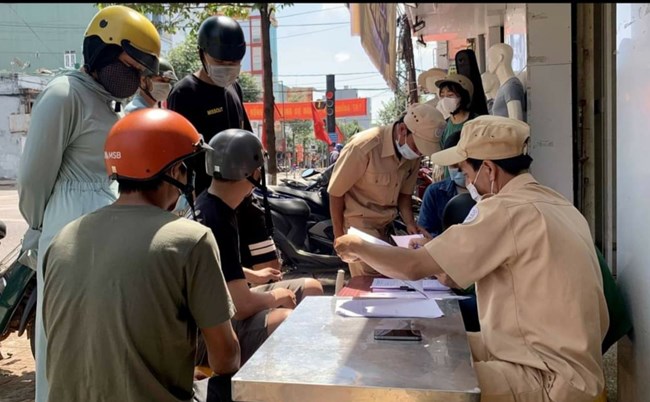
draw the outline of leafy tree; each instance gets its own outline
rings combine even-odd
[[[346,141],[352,137],[356,133],[364,130],[359,124],[357,120],[352,121],[338,122],[339,128],[345,137]]]
[[[405,112],[406,108],[406,98],[401,99],[400,95],[386,102],[382,102],[382,109],[379,111],[378,122],[379,125],[387,125],[393,122]]]
[[[195,34],[189,34],[182,43],[171,49],[167,57],[179,77],[183,77],[200,69],[201,65],[197,48],[197,38]]]
[[[243,102],[260,102],[262,99],[263,90],[259,86],[257,82],[252,75],[246,72],[244,72],[239,74],[239,84],[241,85],[243,94]]]

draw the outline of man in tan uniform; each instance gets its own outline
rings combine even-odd
[[[382,273],[391,277],[414,280],[433,275],[463,287],[476,283],[481,332],[469,335],[474,364],[482,394],[481,401],[515,401],[592,402],[605,389],[600,347],[609,322],[597,256],[586,220],[574,206],[558,193],[538,183],[527,171],[532,160],[527,154],[530,127],[521,121],[497,116],[481,116],[463,126],[459,145],[432,156],[433,162],[443,165],[459,165],[465,175],[471,193],[479,200],[463,224],[452,226],[439,236],[417,249],[375,246],[349,235],[339,238],[336,244],[337,251],[345,261],[363,260]]]
[[[396,218],[398,210],[410,234],[427,232],[417,226],[413,216],[411,198],[415,185],[419,168],[419,159],[440,150],[440,134],[444,128],[445,122],[442,116],[433,106],[426,104],[414,104],[407,109],[406,114],[389,126],[375,127],[355,135],[343,149],[335,165],[328,189],[330,197],[330,208],[335,238],[342,236],[351,226],[376,237],[387,240],[389,224]],[[376,271],[362,262],[349,264],[351,275],[377,275]]]

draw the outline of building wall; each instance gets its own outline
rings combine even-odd
[[[9,127],[9,119],[11,114],[19,112],[21,104],[19,96],[14,96],[0,95],[0,179],[16,179],[19,160],[22,153],[22,148],[24,145],[24,134],[15,133],[11,133]]]
[[[617,187],[617,261],[618,282],[624,293],[632,316],[634,328],[632,336],[623,338],[619,343],[618,353],[619,401],[632,402],[647,401],[650,394],[650,383],[647,379],[650,371],[650,296],[650,270],[648,264],[650,260],[650,250],[648,246],[650,215],[648,204],[650,197],[650,171],[647,166],[648,152],[650,148],[650,137],[648,133],[648,114],[650,107],[648,96],[650,89],[650,19],[648,4],[617,4],[616,59],[617,107],[616,111]]]
[[[262,53],[261,30],[259,11],[253,11],[247,20],[238,20],[239,23],[243,30],[247,46],[245,55],[241,65],[241,71],[250,73],[262,89],[263,85],[263,68]],[[277,28],[271,25],[269,38],[271,43],[271,54],[272,62],[273,82],[277,81],[278,68],[277,51]],[[274,90],[274,95],[277,101],[282,98],[282,94]]]
[[[5,3],[0,5],[0,70],[12,71],[27,71],[32,72],[39,68],[52,69],[64,67],[64,51],[76,50],[76,62],[81,64],[83,60],[82,51],[83,35],[88,24],[97,11],[93,3],[41,3],[35,4]],[[15,58],[30,65],[26,69],[22,70],[17,66],[12,66],[11,62]]]
[[[527,3],[525,7],[525,50],[528,55],[514,54],[517,61],[515,73],[526,70],[527,120],[531,128],[531,155],[534,159],[531,171],[540,182],[556,190],[570,200],[574,200],[573,181],[573,126],[572,109],[571,4],[547,4]],[[520,29],[514,29],[506,24],[512,21],[522,24],[517,14],[523,13],[522,7],[513,7],[507,4],[504,32],[507,41],[511,40],[516,52],[523,51],[518,42],[522,34]]]

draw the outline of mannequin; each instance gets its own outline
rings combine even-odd
[[[438,68],[433,68],[421,73],[418,77],[418,86],[422,88],[422,92],[429,94],[433,94],[435,96],[425,103],[430,104],[435,107],[437,106],[439,99],[439,94],[438,96],[439,89],[436,87],[435,82],[444,78],[447,74],[445,70]]]
[[[494,103],[495,98],[500,85],[498,78],[495,74],[485,71],[481,76],[483,86],[487,101],[488,113],[492,115],[492,107]]]
[[[487,53],[487,71],[497,76],[500,86],[496,94],[491,114],[500,116],[514,118],[520,120],[525,121],[526,104],[525,99],[525,92],[522,84],[515,75],[512,68],[513,50],[511,46],[503,43],[499,43],[491,47]]]

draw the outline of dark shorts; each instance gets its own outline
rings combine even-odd
[[[241,364],[243,365],[265,341],[268,337],[268,316],[272,309],[265,309],[242,321],[232,319],[231,321],[240,343],[241,353]],[[250,291],[259,292],[267,292],[277,288],[284,288],[292,290],[296,295],[296,302],[302,300],[305,283],[305,278],[281,281],[270,284],[253,287]]]
[[[255,265],[272,261],[278,258],[275,245],[272,238],[269,236],[266,228],[264,210],[252,196],[248,196],[240,205],[236,210],[237,216],[240,245],[241,262],[243,267],[251,268]]]
[[[231,322],[240,344],[241,354],[241,366],[245,363],[265,341],[268,337],[268,316],[272,309],[264,309],[244,320],[238,320],[232,319]],[[295,293],[298,304],[302,299],[305,286],[305,278],[286,280],[260,286],[252,287],[250,291],[257,292],[267,292],[277,288],[284,288],[292,290]],[[197,348],[197,365],[209,366],[205,344],[202,336],[199,333]]]

